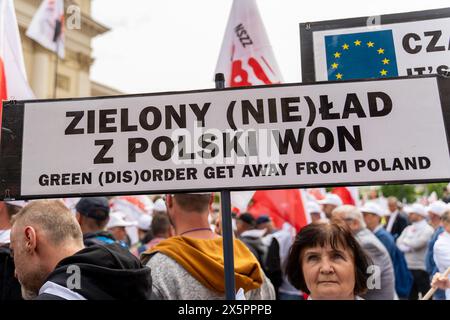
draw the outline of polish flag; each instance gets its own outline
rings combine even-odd
[[[326,189],[324,188],[310,188],[306,190],[307,192],[307,196],[310,198],[312,198],[311,201],[318,201],[324,199],[326,194]]]
[[[256,191],[252,199],[252,202],[247,211],[253,215],[256,218],[262,215],[269,215],[272,219],[276,228],[281,229],[283,224],[287,222],[295,228],[297,232],[303,227],[308,224],[301,190],[297,189],[290,189],[288,190],[264,190]]]
[[[13,0],[0,0],[0,96],[1,100],[19,100],[34,99],[34,95],[28,83],[26,74],[20,35],[15,12]],[[0,104],[0,125],[1,121],[2,106]]]
[[[282,82],[282,78],[272,50],[269,41],[268,37],[257,6],[255,0],[234,0],[225,33],[215,73],[223,73],[225,77],[225,85],[228,87],[236,87],[258,85],[265,85],[274,84]]]
[[[358,187],[336,187],[332,189],[331,193],[335,194],[339,196],[343,202],[344,206],[346,204],[350,205],[359,206],[359,201],[360,203],[359,196],[359,191]]]

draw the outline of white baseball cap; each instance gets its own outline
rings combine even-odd
[[[431,212],[439,216],[442,216],[447,209],[447,204],[442,201],[438,200],[439,201],[432,202],[426,209],[427,212]]]
[[[320,213],[322,211],[318,203],[317,202],[309,201],[311,202],[307,202],[306,206],[306,210],[311,213],[313,212],[318,213]]]
[[[139,218],[137,224],[138,229],[144,230],[147,231],[149,230],[152,222],[152,216],[151,216],[147,214],[142,214]]]
[[[340,197],[334,194],[328,193],[323,200],[318,201],[318,203],[323,205],[328,204],[338,206],[342,206],[343,204],[343,203]]]
[[[167,211],[166,205],[164,200],[161,198],[159,198],[159,199],[155,201],[153,210],[156,211]]]
[[[379,216],[379,217],[383,217],[385,214],[382,209],[377,203],[373,202],[366,202],[360,209],[361,212],[363,212],[375,214]]]
[[[116,227],[124,227],[137,226],[136,222],[126,221],[124,217],[125,217],[125,214],[121,212],[117,211],[110,213],[108,223],[106,227],[108,229]]]
[[[424,205],[417,203],[413,203],[409,208],[408,213],[415,213],[420,215],[426,218],[428,217],[428,214],[426,209]]]

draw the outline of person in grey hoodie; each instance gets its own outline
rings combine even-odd
[[[429,276],[426,271],[425,258],[428,244],[435,230],[426,221],[427,213],[424,206],[416,203],[406,210],[409,214],[408,218],[412,224],[405,228],[397,240],[397,247],[404,252],[408,267],[412,274],[414,279],[412,289],[411,288],[409,299],[416,300],[425,294],[430,289]]]
[[[396,298],[395,289],[395,276],[392,261],[387,250],[378,238],[367,228],[362,214],[359,209],[351,205],[343,205],[333,210],[332,215],[332,222],[345,221],[359,243],[368,256],[372,260],[372,264],[367,271],[370,274],[367,293],[361,297],[367,300],[392,300]]]

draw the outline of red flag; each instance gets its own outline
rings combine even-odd
[[[1,56],[0,55],[0,99],[2,100],[6,100],[7,98],[6,78],[5,73],[3,60]],[[0,120],[1,118],[1,106],[0,108]]]
[[[295,228],[297,232],[304,226],[307,224],[306,215],[300,190],[296,189],[290,189],[286,190],[272,190],[256,191],[254,195],[252,204],[249,206],[248,211],[256,217],[265,214],[269,215],[273,220],[276,227],[281,229],[283,223],[287,222]]]
[[[307,191],[308,195],[313,197],[316,201],[321,200],[325,198],[326,190],[325,188],[308,188]]]
[[[358,205],[358,189],[354,187],[336,187],[332,189],[331,193],[338,195],[341,199],[344,205],[346,204],[351,205]]]

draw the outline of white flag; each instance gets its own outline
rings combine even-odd
[[[282,83],[282,77],[277,64],[273,53],[262,21],[255,0],[234,0],[233,3],[215,73],[223,73],[225,77],[225,83],[227,87],[233,87]]]
[[[27,36],[40,44],[44,47],[58,54],[59,58],[63,59],[65,54],[64,45],[64,0],[43,0],[39,8],[33,18],[26,33]]]
[[[18,100],[33,99],[34,95],[28,84],[24,61],[20,35],[15,12],[13,0],[0,0],[0,100]],[[0,105],[0,115],[1,113],[1,103]]]
[[[225,33],[215,73],[223,73],[225,77],[225,86],[230,87],[276,84],[282,82],[282,77],[277,64],[273,53],[258,9],[255,0],[234,0]],[[233,207],[237,208],[241,212],[245,212],[255,192],[255,191],[231,192],[231,202]]]

